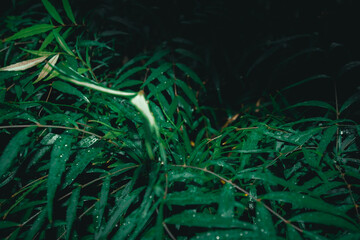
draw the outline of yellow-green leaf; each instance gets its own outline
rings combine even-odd
[[[0,71],[22,71],[30,68],[33,67],[42,62],[48,57],[45,56],[43,57],[41,57],[33,59],[20,62],[10,65],[6,67],[0,68]]]

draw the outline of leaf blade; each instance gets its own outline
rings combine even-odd
[[[56,27],[50,24],[38,24],[21,30],[13,35],[5,39],[4,42],[23,38],[28,37],[42,33],[52,30],[52,29]]]
[[[63,6],[66,13],[68,17],[75,25],[77,24],[75,20],[75,16],[74,18],[73,12],[70,5],[68,0],[62,0]]]
[[[45,56],[43,57],[41,57],[33,59],[20,62],[14,64],[1,68],[0,67],[0,71],[21,71],[26,70],[35,66],[44,61],[47,57]]]
[[[48,12],[56,21],[62,25],[64,25],[64,23],[56,9],[48,0],[42,0],[42,2],[44,6]]]

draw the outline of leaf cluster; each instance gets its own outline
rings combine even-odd
[[[86,21],[97,21],[93,19],[80,18],[67,0],[56,2],[62,8],[55,8],[54,1],[42,0],[42,19],[31,21],[30,25],[18,23],[27,13],[15,18],[7,17],[8,27],[1,30],[1,36],[5,35],[0,52],[4,67],[0,68],[0,135],[8,143],[1,147],[0,164],[0,220],[1,237],[5,239],[248,239],[358,239],[360,235],[359,199],[360,195],[359,150],[360,125],[353,119],[344,117],[358,104],[359,92],[342,102],[331,103],[312,100],[290,105],[283,93],[300,85],[327,76],[317,75],[293,84],[254,104],[249,104],[223,122],[212,107],[204,105],[207,89],[197,71],[204,63],[200,57],[192,51],[186,39],[159,46],[128,59],[118,53],[116,42],[104,36],[117,36],[119,32],[94,31]],[[358,66],[353,61],[344,71]],[[123,63],[114,67],[114,61]]]

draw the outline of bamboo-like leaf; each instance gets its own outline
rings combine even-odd
[[[334,214],[337,215],[344,216],[344,213],[338,209],[334,206],[320,199],[317,199],[300,193],[292,192],[271,192],[262,196],[261,199],[275,200],[275,201],[291,203],[294,209],[295,208],[307,208],[321,211]]]
[[[213,240],[222,239],[263,239],[261,238],[260,238],[258,232],[250,230],[238,229],[232,229],[228,230],[224,230],[208,231],[201,233],[196,234],[196,237],[191,238],[191,240],[204,240],[215,239]]]
[[[52,66],[54,66],[57,62],[59,55],[60,54],[57,54],[51,58],[48,62],[48,64],[47,62],[38,76],[38,78],[33,82],[34,84],[38,82],[44,78],[51,72],[53,68]]]
[[[24,38],[28,37],[42,33],[52,30],[55,26],[48,24],[38,24],[21,30],[13,35],[9,37],[4,40],[5,42],[8,41]]]
[[[176,83],[177,87],[178,86],[183,90],[186,95],[195,106],[198,106],[198,102],[195,95],[193,90],[184,82],[179,80],[177,80]]]
[[[61,181],[61,177],[65,169],[65,164],[70,156],[71,150],[71,143],[73,136],[69,132],[65,132],[58,138],[56,140],[53,147],[50,158],[50,166],[47,185],[47,203],[48,217],[50,222],[52,222],[53,208],[53,203],[57,188]]]
[[[40,210],[41,211],[39,215],[37,217],[34,223],[32,223],[31,227],[27,232],[25,239],[26,240],[30,240],[34,239],[35,236],[41,228],[44,223],[46,218],[47,208],[45,207]]]
[[[169,54],[170,51],[168,50],[162,50],[155,52],[155,54],[148,60],[144,66],[148,66],[153,63],[159,60],[168,54]]]
[[[80,192],[81,188],[80,187],[76,187],[72,192],[71,196],[69,200],[67,209],[66,214],[66,238],[67,240],[71,238],[71,232],[73,224],[76,218],[76,214],[79,200]]]
[[[348,221],[343,218],[326,213],[322,212],[307,212],[298,215],[289,219],[290,221],[295,222],[315,223],[322,224],[330,226],[333,226],[350,230],[351,231],[360,232],[360,226],[358,225],[359,226],[354,225],[354,223]]]
[[[354,103],[359,101],[360,99],[360,94],[359,92],[353,95],[348,99],[344,102],[339,111],[339,113],[341,113],[351,106]]]
[[[20,224],[15,222],[9,221],[0,221],[0,229],[4,229],[14,227],[18,227],[22,225]]]
[[[58,31],[53,30],[53,34],[55,38],[55,39],[63,50],[68,54],[74,57],[75,57],[74,53],[71,51],[64,39],[59,33]]]
[[[332,140],[338,128],[336,125],[335,125],[325,130],[322,136],[321,140],[317,149],[317,151],[320,155],[319,158],[319,162],[323,155],[323,154]]]
[[[21,150],[23,145],[27,144],[30,140],[31,138],[27,135],[34,129],[33,127],[29,127],[24,129],[19,132],[12,138],[3,151],[0,157],[0,178],[1,180],[3,176],[9,169],[13,164],[13,161],[17,158],[18,154]]]
[[[54,35],[53,35],[52,31],[51,31],[44,40],[39,49],[39,51],[43,51],[54,39]],[[57,31],[59,31],[62,29],[60,28],[57,28],[53,30]]]
[[[203,87],[204,87],[202,82],[198,75],[191,69],[185,65],[181,63],[176,63],[176,66],[191,78],[197,83]]]
[[[33,59],[20,62],[14,64],[1,68],[0,67],[0,71],[22,71],[33,67],[44,61],[47,57],[45,56],[43,57],[41,57]]]
[[[235,194],[234,187],[231,185],[227,183],[223,186],[219,200],[219,204],[217,214],[222,217],[229,218],[235,217],[234,216],[235,202]]]
[[[87,165],[98,156],[101,151],[101,148],[86,147],[85,149],[81,149],[77,154],[73,163],[72,163],[69,171],[67,171],[67,175],[65,176],[64,187],[65,187],[72,183],[78,176],[78,175],[82,173]]]
[[[103,184],[100,193],[99,197],[99,201],[97,202],[95,206],[95,210],[93,212],[95,228],[96,231],[98,232],[102,223],[102,219],[104,214],[108,199],[110,187],[110,182],[111,178],[112,177],[108,176],[104,179]]]
[[[76,24],[75,18],[73,14],[73,12],[70,5],[68,0],[62,0],[63,6],[66,13],[69,19],[75,24]]]
[[[56,21],[62,25],[64,25],[64,23],[61,18],[55,7],[47,0],[42,0],[42,2],[46,9],[49,13]]]
[[[323,101],[305,101],[291,106],[285,109],[289,109],[299,107],[315,107],[324,108],[329,110],[333,112],[336,112],[335,108],[329,104]]]
[[[43,57],[43,56],[48,57],[54,55],[56,55],[56,52],[41,51],[39,50],[40,51],[34,50],[30,50],[22,48],[20,49],[26,52],[31,53],[31,54]]]
[[[256,211],[255,224],[259,233],[260,239],[276,239],[276,232],[272,218],[272,216],[269,212],[261,203],[257,203],[256,207]]]
[[[115,208],[109,218],[109,220],[105,225],[104,223],[104,228],[102,228],[100,234],[98,235],[98,239],[106,239],[108,235],[114,228],[116,224],[126,212],[129,207],[134,201],[138,196],[139,194],[143,189],[144,188],[139,188],[129,193],[131,194],[127,194],[117,201]]]
[[[152,70],[151,74],[150,75],[143,84],[141,88],[143,88],[155,79],[159,77],[159,76],[163,74],[167,71],[172,67],[172,64],[167,62],[161,65],[157,68]]]
[[[89,99],[80,91],[78,90],[74,87],[67,83],[60,81],[56,81],[52,83],[52,87],[56,89],[61,92],[69,94],[74,95],[84,100],[85,102],[90,103]]]
[[[224,218],[219,216],[206,213],[202,213],[196,212],[192,210],[186,210],[179,214],[172,215],[164,221],[169,224],[177,224],[185,226],[192,226],[210,228],[214,227],[221,228],[236,228],[253,229],[253,225],[249,223],[238,220],[235,218]]]

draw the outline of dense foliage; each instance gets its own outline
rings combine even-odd
[[[287,84],[270,82],[278,88],[275,92],[264,84],[263,91],[251,90],[252,84],[260,82],[236,84],[249,90],[239,97],[233,89],[225,99],[219,95],[220,76],[209,56],[201,54],[204,49],[183,37],[161,35],[161,44],[146,38],[148,29],[142,29],[123,18],[112,18],[116,22],[124,25],[123,31],[110,24],[103,25],[79,10],[71,7],[68,0],[56,1],[42,0],[42,4],[34,5],[21,14],[2,17],[0,55],[1,62],[0,75],[0,127],[2,142],[0,160],[0,226],[2,239],[294,239],[360,239],[359,203],[360,199],[359,118],[359,90],[354,90],[351,95],[338,97],[341,81],[349,75],[354,76],[360,62],[353,60],[343,63],[337,72],[333,69],[329,72],[308,71],[311,75]],[[273,79],[289,74],[298,62],[319,59],[316,53],[326,51],[316,46],[316,36],[293,35],[259,46],[257,59],[249,65],[245,77],[252,79],[262,76],[259,69],[267,69]],[[319,99],[294,102],[290,95],[303,90],[310,84],[319,82],[327,84],[323,89],[315,89],[319,94],[328,89],[334,91],[334,101]],[[215,16],[221,1],[210,1],[208,8],[191,20],[195,22]],[[140,1],[134,1],[141,13],[148,12]],[[147,20],[146,15],[134,11],[133,17],[140,16],[139,22]],[[304,37],[309,45],[300,43]],[[232,74],[237,75],[234,62]],[[291,49],[278,50],[285,45]],[[234,101],[232,105],[226,105],[226,101]],[[215,100],[221,104],[211,105]]]

